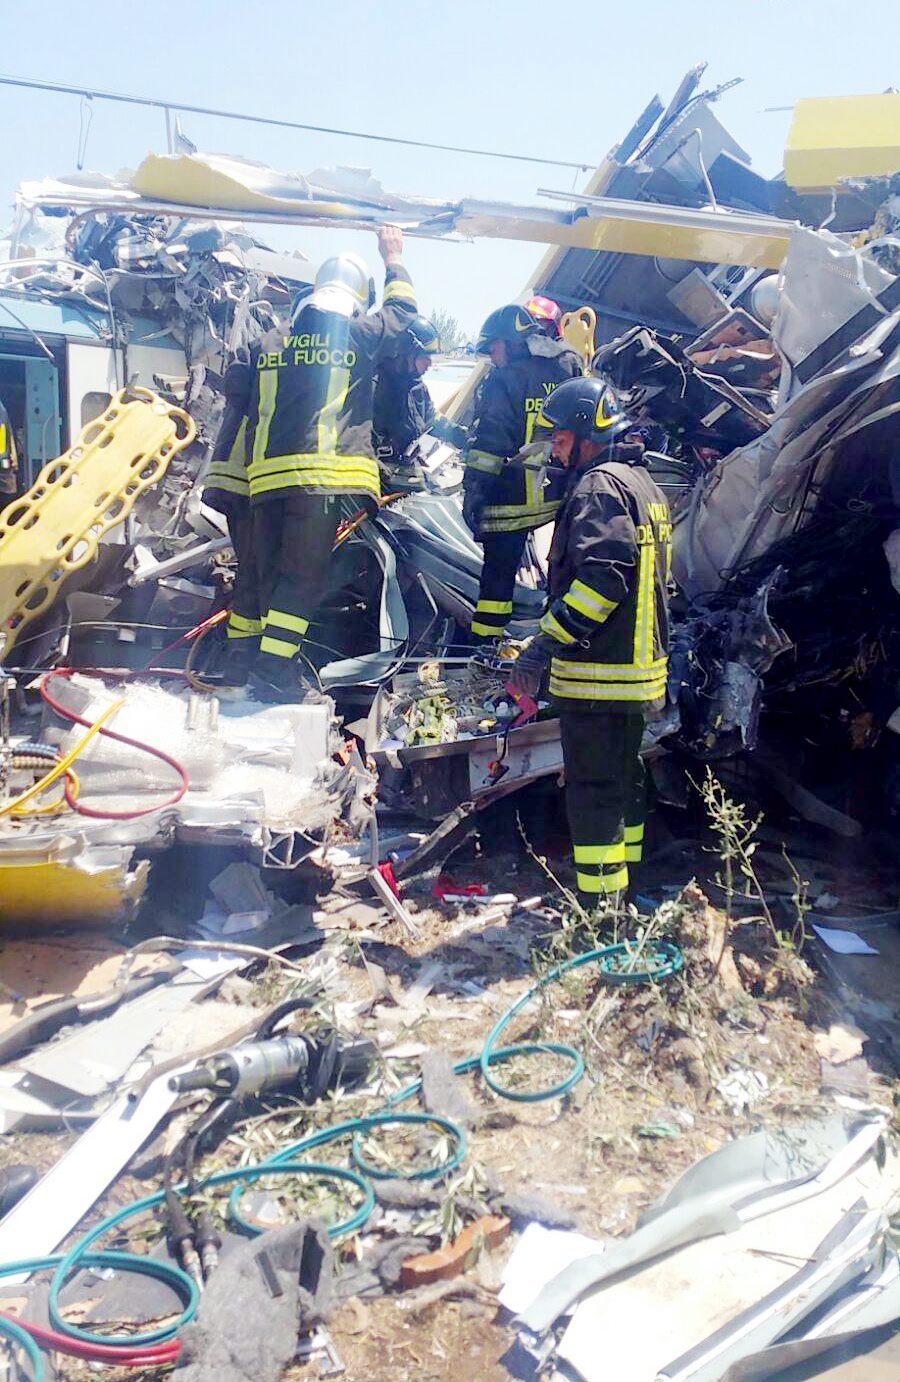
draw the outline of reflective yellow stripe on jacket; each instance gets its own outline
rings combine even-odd
[[[491,532],[514,531],[539,527],[552,521],[560,506],[558,501],[530,507],[522,505],[489,505],[483,509],[480,520],[481,531]]]
[[[214,460],[210,464],[203,482],[205,487],[243,496],[249,495],[249,488],[245,452],[247,421],[245,417],[241,422],[227,458]]]
[[[359,455],[348,455],[331,452],[322,454],[299,454],[251,461],[249,468],[250,494],[254,497],[264,494],[299,487],[311,492],[358,494],[369,494],[378,499],[381,494],[378,464],[376,458]]]
[[[667,659],[662,657],[645,665],[588,663],[555,656],[552,658],[549,688],[552,695],[566,699],[581,700],[644,702],[656,700],[664,694],[666,686]]]

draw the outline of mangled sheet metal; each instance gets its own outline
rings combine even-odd
[[[796,103],[784,155],[785,179],[791,187],[803,191],[832,189],[841,179],[895,173],[900,166],[900,92],[891,91],[880,94],[802,99]]]
[[[690,354],[675,341],[663,341],[645,328],[636,327],[602,348],[594,355],[594,367],[612,381],[627,397],[636,419],[650,419],[683,449],[692,447],[706,453],[722,452],[760,435],[768,426],[769,416],[756,401],[745,396],[727,380],[692,359]]]
[[[135,861],[133,846],[112,843],[93,842],[70,824],[67,829],[35,833],[0,829],[0,923],[13,920],[29,927],[76,923],[99,925],[128,921],[134,914],[146,888],[149,866],[146,860]]]
[[[126,212],[133,216],[157,215],[169,208],[173,215],[252,219],[373,229],[388,221],[430,236],[479,236],[553,244],[585,250],[663,256],[715,264],[727,262],[762,268],[777,267],[785,251],[791,223],[756,212],[709,212],[689,206],[660,205],[620,198],[558,195],[577,204],[571,211],[539,205],[519,205],[468,198],[452,202],[388,194],[370,175],[343,169],[331,174],[284,174],[255,163],[211,154],[150,155],[133,174],[121,180],[98,176],[93,184],[83,176],[23,184],[18,195],[23,207],[74,207],[80,216]],[[71,242],[78,224],[77,216],[67,235]]]
[[[692,494],[691,503],[675,525],[673,566],[679,583],[689,596],[721,589],[733,571],[765,554],[778,542],[814,520],[830,481],[845,488],[853,469],[860,491],[876,484],[894,460],[893,438],[900,398],[900,306],[890,310],[880,302],[876,324],[849,343],[819,372],[795,386],[765,432],[749,444],[725,457]],[[832,311],[825,290],[828,274],[808,275],[806,247],[814,256],[829,255],[829,247],[809,232],[800,231],[794,259],[789,256],[783,271],[782,304],[772,332],[789,363],[801,364],[819,346],[854,317],[860,306],[878,300],[866,272],[867,255],[840,247],[839,260],[850,260],[854,286]],[[815,335],[807,315],[794,306],[794,292],[817,297]],[[882,286],[895,282],[874,264],[870,270]],[[795,267],[802,286],[794,289]]]
[[[877,1148],[884,1128],[877,1120],[844,1130],[836,1119],[789,1135],[762,1132],[733,1141],[691,1167],[641,1219],[633,1235],[580,1255],[549,1281],[520,1315],[524,1342],[535,1358],[547,1358],[548,1349],[539,1343],[554,1320],[576,1306],[559,1345],[559,1357],[588,1382],[613,1374],[624,1382],[646,1382],[647,1378],[717,1382],[734,1365],[783,1338],[803,1338],[810,1321],[814,1338],[823,1336],[822,1318],[853,1318],[842,1288],[852,1282],[861,1324],[865,1321],[866,1296],[885,1275],[886,1260],[897,1260],[887,1237],[887,1215],[900,1175],[895,1156],[882,1170]],[[651,1331],[640,1325],[650,1317],[656,1324]]]
[[[712,90],[698,91],[705,64],[688,73],[667,105],[657,96],[607,158],[584,195],[570,199],[598,216],[609,198],[644,206],[646,218],[658,217],[657,233],[651,241],[633,216],[628,237],[608,238],[592,246],[548,253],[533,281],[534,290],[575,309],[585,303],[597,311],[599,344],[612,340],[631,325],[689,338],[715,319],[725,288],[731,297],[738,283],[747,292],[764,269],[777,269],[785,251],[790,220],[797,214],[793,207],[786,221],[774,217],[773,185],[752,168],[749,154],[732,138],[713,108],[731,84]],[[659,239],[668,218],[669,237],[665,244]],[[718,232],[728,237],[728,245],[718,239]],[[734,265],[747,266],[741,275]]]
[[[539,206],[522,207],[464,199],[453,216],[453,230],[466,235],[550,243],[583,251],[674,259],[712,264],[732,263],[760,269],[777,268],[787,247],[790,224],[774,217],[738,212],[728,214],[613,198],[553,192],[553,196],[575,204],[572,212],[554,212]]]
[[[451,210],[453,203],[398,195],[387,192],[369,171],[351,168],[319,169],[307,175],[283,172],[257,162],[232,156],[198,152],[172,155],[149,154],[134,172],[112,177],[94,173],[23,183],[18,194],[22,206],[58,206],[96,210],[113,209],[141,213],[151,203],[226,212],[261,220],[272,214],[310,221],[333,220],[379,223],[384,220],[412,224]]]

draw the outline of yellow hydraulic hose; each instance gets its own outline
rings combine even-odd
[[[38,816],[51,815],[67,807],[67,794],[65,790],[63,794],[53,801],[33,807],[16,808],[9,812],[14,818],[27,818]],[[70,786],[68,794],[72,800],[77,800],[80,792],[80,781],[73,767],[69,767],[66,771]]]
[[[79,741],[45,776],[15,799],[0,806],[0,817],[17,813],[19,808],[46,789],[67,772],[89,742],[100,730],[102,726],[125,702],[125,697],[121,697],[104,710]]]

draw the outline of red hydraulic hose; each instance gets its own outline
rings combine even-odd
[[[163,762],[175,772],[180,780],[180,785],[168,799],[159,804],[126,811],[115,811],[89,807],[75,797],[67,780],[65,795],[67,804],[79,814],[96,819],[129,820],[145,816],[175,805],[182,800],[189,788],[189,778],[185,769],[176,759],[160,749],[103,726],[98,733],[115,741],[148,754]],[[78,669],[53,669],[43,675],[40,685],[40,692],[46,704],[58,715],[80,725],[90,728],[91,722],[70,709],[52,695],[49,689],[51,680],[58,677],[72,677]]]
[[[211,628],[225,621],[229,616],[230,610],[226,608],[218,611],[184,633],[171,643],[151,656],[150,662],[140,669],[139,673],[151,672],[165,674],[173,674],[184,675],[183,669],[168,669],[159,667],[153,664],[160,659],[183,644],[190,642],[205,633]]]
[[[29,1333],[40,1346],[49,1351],[64,1353],[88,1361],[124,1366],[160,1366],[176,1361],[180,1354],[182,1344],[176,1339],[142,1347],[129,1348],[125,1345],[103,1345],[90,1343],[76,1339],[17,1316],[0,1311],[0,1318],[11,1320]]]

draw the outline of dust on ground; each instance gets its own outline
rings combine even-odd
[[[564,1097],[530,1104],[496,1097],[477,1072],[459,1078],[473,1106],[466,1163],[448,1182],[440,1210],[376,1211],[358,1239],[339,1249],[345,1259],[390,1235],[445,1223],[454,1231],[491,1204],[491,1194],[539,1196],[561,1219],[583,1232],[603,1238],[630,1233],[639,1214],[690,1165],[729,1139],[768,1125],[797,1126],[828,1109],[813,1032],[835,1016],[829,992],[797,951],[777,945],[765,923],[735,921],[732,928],[694,885],[657,912],[650,937],[676,939],[685,955],[683,971],[662,982],[611,988],[592,963],[547,986],[503,1033],[502,1042],[557,1042],[575,1047],[585,1059],[585,1077]],[[497,1020],[533,983],[566,957],[648,926],[633,912],[591,927],[550,912],[504,914],[485,924],[490,902],[454,907],[434,900],[432,875],[410,884],[403,894],[419,932],[414,940],[398,922],[330,931],[324,948],[338,958],[337,977],[323,998],[319,1015],[349,1033],[372,1037],[382,1054],[379,1090],[308,1109],[290,1100],[272,1101],[205,1160],[204,1172],[262,1154],[338,1117],[374,1111],[394,1092],[418,1076],[422,1052],[436,1048],[459,1060],[477,1053]],[[458,1295],[435,1299],[426,1288],[341,1304],[329,1328],[350,1382],[507,1378],[503,1357],[516,1337],[494,1297],[514,1237],[468,1269]],[[467,881],[558,905],[561,897],[536,859],[518,851],[455,861],[454,870]],[[546,1051],[496,1066],[496,1074],[518,1092],[550,1086],[569,1074],[567,1062]],[[430,1132],[413,1138],[387,1134],[367,1141],[366,1152],[390,1168],[429,1154],[435,1141]],[[118,1181],[90,1219],[156,1186],[125,1176]],[[346,1204],[315,1198],[298,1185],[292,1209],[340,1216]],[[284,1382],[304,1382],[319,1375],[316,1360],[288,1368]],[[71,1360],[61,1363],[57,1376],[80,1382],[96,1373]],[[268,1002],[279,996],[271,968],[260,979]],[[162,1374],[131,1370],[105,1375],[137,1382]],[[887,1104],[889,1095],[875,1084],[872,1097]],[[133,1245],[147,1251],[146,1235]]]

